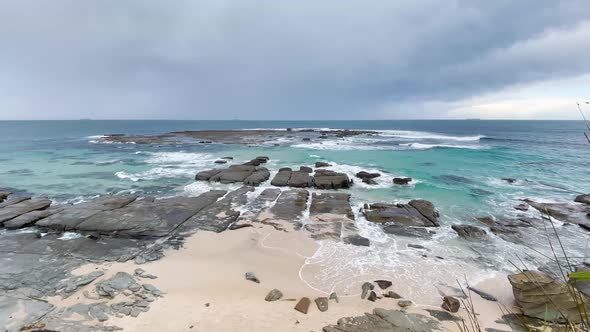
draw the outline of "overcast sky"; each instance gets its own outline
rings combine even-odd
[[[0,0],[0,119],[391,119],[460,118],[579,119],[575,102],[590,100],[590,0],[471,0],[467,1],[375,0],[350,1],[334,0],[293,1],[205,0],[152,1],[148,0]]]

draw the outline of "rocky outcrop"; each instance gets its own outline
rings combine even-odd
[[[243,183],[246,185],[257,186],[266,181],[270,178],[270,173],[268,169],[263,167],[257,167],[269,161],[269,158],[265,156],[259,156],[252,160],[241,165],[232,165],[224,169],[215,169],[203,171],[196,173],[195,180],[200,181],[220,182],[224,184],[237,183]],[[216,163],[221,164],[228,162],[224,159],[216,161]]]
[[[590,194],[581,194],[583,195],[579,195],[575,198],[575,202],[579,203],[586,204],[590,205]]]
[[[336,325],[330,325],[323,328],[322,332],[380,332],[401,331],[428,332],[436,330],[442,330],[441,323],[432,318],[422,315],[399,310],[391,310],[376,308],[371,315],[368,313],[363,316],[353,317],[348,317],[339,319]]]
[[[361,171],[357,173],[356,174],[355,176],[361,179],[373,179],[381,176],[381,174],[379,173],[372,173],[365,171]]]
[[[567,285],[562,281],[542,272],[532,270],[516,274],[510,275],[508,277],[513,289],[514,296],[524,315],[531,317],[552,321],[565,321],[564,316],[567,320],[575,323],[580,321],[580,315],[577,306],[579,304],[587,307],[587,302],[584,297],[577,293],[578,291]],[[571,294],[577,294],[578,301],[574,300]]]
[[[310,176],[308,172],[300,171],[292,171],[288,182],[288,186],[298,188],[305,188],[313,186],[314,181],[312,177]]]
[[[556,203],[541,203],[526,199],[524,201],[544,215],[548,215],[560,221],[577,224],[586,229],[590,229],[590,207],[584,204]]]
[[[351,188],[352,182],[346,174],[332,171],[328,170],[316,170],[315,174],[313,179],[315,187],[319,189],[338,189]]]
[[[309,191],[302,189],[295,189],[291,190],[282,191],[274,206],[269,210],[275,217],[279,219],[293,222],[300,218],[307,205],[307,201],[309,196]]]
[[[455,224],[450,227],[461,237],[470,240],[489,240],[487,232],[483,229],[475,226],[467,225],[463,225]]]
[[[269,170],[263,167],[258,167],[252,174],[246,178],[243,182],[245,185],[254,186],[258,186],[262,183],[266,181],[270,178],[270,174]]]
[[[4,224],[5,222],[27,213],[38,210],[43,210],[47,208],[51,205],[51,201],[47,199],[41,198],[34,199],[29,199],[9,205],[1,209],[0,210],[0,225]]]
[[[391,204],[381,203],[369,204],[368,209],[364,209],[363,212],[367,220],[372,222],[381,224],[390,223],[396,225],[430,227],[440,226],[438,222],[439,215],[433,204],[431,202],[423,200],[413,200],[406,204]]]
[[[276,186],[287,186],[291,177],[292,171],[290,168],[282,168],[284,169],[280,169],[271,182],[271,185]]]
[[[402,177],[397,177],[393,179],[393,183],[399,185],[405,185],[409,184],[412,180],[412,178]]]
[[[333,166],[332,165],[326,162],[316,162],[315,165],[316,168],[327,167]]]

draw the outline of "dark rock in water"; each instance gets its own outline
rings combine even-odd
[[[514,209],[521,211],[528,211],[529,209],[529,205],[525,203],[524,203],[514,206]]]
[[[20,196],[14,197],[14,195],[11,195],[9,199],[5,201],[0,203],[0,208],[3,208],[16,204],[29,200],[31,200],[31,197],[29,196]]]
[[[315,299],[316,306],[318,307],[319,311],[324,312],[328,310],[329,302],[327,297],[319,297]]]
[[[282,298],[283,296],[282,292],[281,291],[277,289],[274,289],[270,291],[265,298],[265,301],[270,302],[276,301]]]
[[[428,239],[433,237],[432,236],[437,233],[427,228],[417,227],[411,227],[400,225],[391,224],[387,224],[383,227],[383,231],[388,234],[393,234],[399,236]]]
[[[302,141],[307,142],[311,141],[311,138],[306,138],[308,137],[304,138],[303,137]]]
[[[580,195],[575,198],[575,202],[586,204],[590,204],[590,194],[582,194],[584,195]]]
[[[489,301],[496,302],[497,300],[498,299],[494,296],[479,289],[470,286],[466,287],[471,291],[475,293],[484,299]]]
[[[516,182],[517,180],[513,178],[502,178],[502,180],[510,184],[512,184]]]
[[[309,174],[308,172],[298,171],[293,171],[288,182],[288,186],[299,188],[305,188],[313,186],[313,179]]]
[[[580,225],[586,229],[590,229],[590,216],[588,215],[587,206],[581,204],[565,203],[540,203],[527,199],[523,200],[544,215],[548,215],[556,219],[561,221]]]
[[[412,180],[412,178],[402,177],[404,178],[395,178],[393,179],[393,183],[399,185],[405,185],[409,184]]]
[[[307,314],[311,301],[309,298],[305,297],[301,298],[294,308],[295,310],[300,312],[304,314]]]
[[[315,165],[316,168],[326,167],[330,167],[331,165],[331,164],[324,162],[316,162]]]
[[[260,283],[260,281],[255,275],[253,272],[246,272],[245,275],[245,279],[256,283]]]
[[[550,276],[541,272],[531,270],[516,274],[509,275],[508,278],[512,286],[515,299],[525,316],[542,319],[549,321],[553,321],[564,322],[563,314],[567,318],[568,322],[579,323],[581,319],[579,310],[577,308],[577,302],[572,296],[572,292],[562,280]],[[582,298],[576,289],[572,291],[576,293],[576,298]]]
[[[427,312],[433,317],[440,321],[453,321],[457,322],[462,321],[462,318],[457,316],[453,315],[446,311],[430,309],[426,309]]]
[[[348,317],[339,319],[337,325],[331,325],[323,328],[323,332],[396,332],[400,331],[428,332],[441,329],[440,322],[434,319],[419,314],[409,313],[399,310],[390,310],[375,308],[372,314],[367,314],[357,317]]]
[[[477,188],[471,188],[470,190],[472,194],[479,196],[490,196],[494,194],[494,193],[483,189]]]
[[[437,179],[447,184],[453,185],[460,184],[469,184],[473,183],[473,181],[467,178],[462,176],[452,175],[442,175],[437,177]]]
[[[243,183],[246,185],[257,186],[266,181],[270,178],[270,173],[268,169],[261,167],[254,172],[249,176],[245,179]]]
[[[226,164],[227,162],[227,160],[217,160],[213,163],[218,164]]]
[[[361,295],[361,299],[365,299],[369,291],[373,290],[374,289],[374,285],[372,283],[366,282],[364,283],[363,283],[361,287],[362,291]]]
[[[235,158],[228,156],[227,157],[223,157],[220,159],[227,160],[232,160]]]
[[[227,168],[209,178],[209,182],[219,182],[225,184],[242,182],[256,171],[257,167],[253,165],[232,165]]]
[[[321,189],[337,189],[350,188],[352,183],[346,174],[327,170],[316,170],[313,178],[313,182],[316,188]]]
[[[26,200],[13,204],[7,206],[1,209],[0,210],[0,225],[7,221],[27,213],[38,210],[43,210],[47,208],[51,205],[51,201],[43,198],[39,198],[35,199]]]
[[[217,169],[213,169],[213,170],[202,171],[196,174],[195,179],[195,180],[202,181],[207,181],[212,177],[220,173],[222,170]]]
[[[365,178],[371,179],[376,178],[382,175],[379,173],[370,173],[366,171],[361,171],[357,173],[356,172],[356,177],[363,179],[367,179]]]
[[[289,181],[293,172],[290,168],[283,168],[279,170],[279,171],[275,176],[271,182],[271,185],[276,186],[287,186],[289,183]]]
[[[460,302],[457,298],[450,296],[444,296],[443,299],[443,303],[441,306],[443,309],[453,313],[457,313],[460,308]]]
[[[387,280],[375,280],[374,282],[383,290],[384,290],[392,286],[392,282]]]
[[[357,234],[355,235],[351,235],[343,238],[343,242],[347,244],[349,244],[357,246],[370,246],[370,240]]]
[[[429,249],[421,245],[415,244],[407,244],[408,248],[412,248],[416,249],[427,250],[429,251]]]
[[[454,224],[451,228],[458,233],[460,237],[470,240],[487,240],[488,238],[487,232],[483,229],[475,226],[468,225],[464,225]]]
[[[409,300],[399,300],[398,302],[398,306],[401,306],[399,307],[404,308],[409,307],[413,305],[413,302]]]
[[[339,300],[337,294],[334,292],[332,292],[329,297],[330,300],[334,300],[337,303],[339,303]]]
[[[386,293],[384,293],[384,297],[396,299],[400,299],[403,297],[397,293],[393,291],[389,291]]]
[[[106,280],[99,282],[96,286],[96,291],[98,295],[113,298],[121,292],[125,290],[129,290],[135,292],[141,290],[141,285],[138,284],[132,276],[127,273],[123,272],[118,272],[116,275]]]
[[[365,209],[363,212],[368,221],[376,223],[390,223],[400,225],[411,226],[430,227],[439,226],[438,221],[439,214],[432,203],[424,200],[413,200],[406,204],[371,204],[369,210]]]
[[[313,171],[314,170],[310,167],[304,166],[300,166],[300,171],[303,172],[308,173],[312,173]]]
[[[9,191],[2,191],[4,190],[0,191],[0,203],[1,203],[12,193]]]
[[[369,294],[369,297],[368,295],[367,300],[372,301],[370,302],[375,302],[378,298],[375,292],[373,291],[372,290]]]
[[[370,185],[376,185],[379,183],[371,178],[364,178],[363,177],[362,182]]]
[[[354,220],[354,214],[350,205],[350,194],[344,193],[324,193],[318,194],[314,193],[312,196],[312,202],[310,208],[310,215],[324,214],[325,213],[343,215],[347,217],[352,220]]]

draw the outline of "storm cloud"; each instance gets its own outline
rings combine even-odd
[[[590,2],[586,0],[411,1],[393,0],[337,1],[289,1],[207,0],[195,1],[103,0],[99,1],[59,0],[3,0],[0,5],[0,119],[76,119],[80,118],[111,119],[233,119],[357,119],[380,118],[445,118],[453,115],[452,105],[516,87],[548,81],[572,79],[590,74]]]

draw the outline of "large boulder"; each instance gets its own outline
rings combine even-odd
[[[301,217],[306,207],[309,194],[308,190],[300,189],[294,189],[290,190],[282,191],[275,204],[270,210],[278,219],[289,221],[294,221]]]
[[[572,287],[567,285],[561,280],[553,277],[545,273],[531,270],[516,274],[509,275],[508,278],[512,286],[515,299],[521,309],[523,314],[530,317],[551,321],[565,321],[564,316],[568,321],[576,323],[580,321],[580,315],[578,305],[585,311],[584,306],[587,306],[587,300]],[[579,299],[576,301],[572,295]]]
[[[582,194],[584,195],[580,195],[575,198],[575,202],[586,204],[589,204],[590,206],[590,194]]]
[[[356,172],[356,177],[360,178],[361,179],[372,179],[381,176],[381,174],[379,173],[372,173],[365,171],[361,171],[357,173]]]
[[[279,171],[271,181],[271,185],[276,186],[287,186],[291,177],[292,171],[290,168],[284,168],[279,170]]]
[[[233,165],[212,176],[208,181],[215,182],[220,182],[224,184],[234,183],[238,182],[242,182],[256,171],[256,166],[252,165]]]
[[[577,224],[587,229],[590,229],[590,208],[586,205],[570,203],[541,203],[528,199],[523,200],[542,214],[551,216],[551,217],[561,221],[570,223]]]
[[[308,172],[300,171],[293,171],[288,182],[288,185],[292,187],[300,188],[304,188],[311,187],[313,184],[313,179],[309,174]]]
[[[209,181],[210,178],[217,174],[221,172],[221,170],[217,169],[212,169],[214,170],[210,170],[202,171],[196,174],[195,179],[195,180],[200,181]]]
[[[351,188],[352,182],[346,174],[327,170],[316,170],[315,174],[313,179],[315,187],[319,189],[336,189]]]
[[[258,169],[244,180],[244,184],[246,185],[253,186],[257,186],[259,185],[270,178],[270,174],[269,170],[263,167],[259,167]]]
[[[378,203],[369,205],[363,212],[367,220],[376,223],[384,224],[389,223],[397,225],[411,226],[430,227],[439,226],[438,220],[439,215],[433,204],[431,202],[423,200],[413,200],[406,204],[394,204]]]

